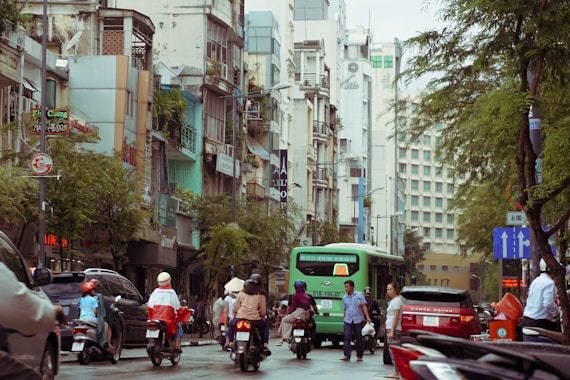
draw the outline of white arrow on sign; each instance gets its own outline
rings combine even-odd
[[[506,259],[508,255],[507,249],[508,235],[504,230],[502,234],[501,233],[502,245],[502,252],[503,258],[505,258]]]
[[[523,256],[523,248],[526,244],[526,246],[530,246],[530,240],[525,240],[524,237],[525,237],[523,232],[521,231],[520,231],[517,237],[518,238],[519,246],[519,257],[522,258]]]

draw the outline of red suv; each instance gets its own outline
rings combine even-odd
[[[454,288],[431,286],[404,286],[400,293],[403,302],[402,313],[402,331],[405,332],[412,329],[428,331],[456,337],[461,337],[469,339],[471,335],[481,334],[481,324],[468,291]]]

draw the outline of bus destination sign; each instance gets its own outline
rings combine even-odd
[[[319,262],[342,263],[357,263],[357,255],[350,255],[328,254],[317,254],[303,253],[299,255],[299,262]]]

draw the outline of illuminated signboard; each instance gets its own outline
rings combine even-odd
[[[357,255],[328,254],[321,254],[301,253],[299,256],[299,262],[318,262],[341,263],[357,263]]]
[[[46,135],[53,135],[67,136],[69,132],[69,110],[65,109],[47,109],[45,114],[46,130],[45,129]],[[34,122],[31,129],[31,133],[35,135],[41,135],[41,110],[36,108],[32,110],[32,115]]]
[[[505,287],[515,288],[521,286],[519,287],[524,287],[525,285],[523,281],[524,280],[518,280],[515,278],[503,278],[502,281],[502,286]]]

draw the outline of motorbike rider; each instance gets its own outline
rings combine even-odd
[[[557,303],[557,290],[551,273],[542,257],[539,263],[540,275],[533,280],[530,285],[521,323],[522,327],[540,327],[548,330],[561,332],[560,315]]]
[[[277,346],[281,346],[285,341],[289,341],[293,323],[297,318],[301,318],[307,320],[309,316],[308,312],[311,308],[311,298],[306,293],[306,288],[307,286],[305,281],[299,279],[294,282],[295,294],[291,297],[291,301],[289,305],[288,314],[281,321],[280,328],[281,336],[281,340],[276,343]]]
[[[54,304],[46,298],[39,297],[37,293],[29,288],[17,278],[13,271],[8,268],[4,263],[0,262],[0,298],[4,307],[0,307],[0,326],[5,329],[13,329],[23,334],[30,335],[42,333],[48,333],[56,327],[56,319],[60,324],[64,324],[66,320],[62,307]],[[38,380],[43,377],[33,368],[16,357],[6,351],[7,347],[0,347],[0,378],[18,380]],[[15,312],[21,310],[26,312]]]
[[[382,316],[382,312],[377,302],[372,297],[372,288],[368,285],[364,290],[364,295],[367,303],[368,313],[375,327],[375,334],[374,338],[376,339],[378,335],[380,324],[380,319]]]
[[[234,317],[230,322],[227,331],[225,348],[230,347],[233,342],[235,325],[236,321],[240,319],[246,319],[252,322],[257,329],[261,332],[263,343],[263,355],[268,356],[272,354],[268,347],[269,335],[269,326],[265,320],[265,315],[267,310],[266,305],[266,297],[262,285],[262,275],[255,273],[249,277],[251,278],[244,283],[244,287],[237,297],[233,309]]]
[[[114,322],[114,318],[113,311],[109,307],[106,302],[103,295],[97,291],[98,285],[98,279],[92,279],[90,280],[95,286],[94,293],[98,303],[97,315],[98,335],[99,343],[101,346],[110,350],[114,350],[115,348],[111,343],[112,331],[111,327]]]
[[[148,319],[157,319],[166,322],[166,330],[165,337],[168,342],[173,336],[175,340],[174,348],[177,352],[182,353],[181,347],[182,329],[177,327],[178,319],[178,313],[181,307],[179,299],[175,291],[171,285],[171,277],[169,273],[165,272],[161,272],[157,277],[159,287],[154,290],[150,296],[147,304],[148,308]]]

